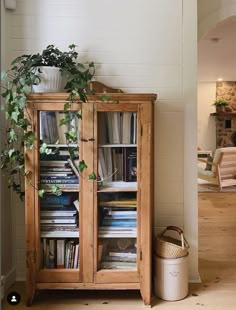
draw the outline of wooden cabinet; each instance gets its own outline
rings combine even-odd
[[[88,103],[70,103],[69,114],[72,128],[76,133],[78,142],[69,144],[69,149],[77,150],[78,158],[74,157],[72,162],[76,165],[83,159],[88,167],[77,177],[72,166],[68,163],[69,153],[61,131],[64,127],[58,125],[62,117],[67,94],[62,93],[48,94],[29,94],[27,105],[27,115],[32,120],[37,139],[34,150],[26,150],[26,171],[31,174],[32,184],[26,183],[26,204],[27,298],[27,304],[32,305],[35,290],[46,289],[139,289],[145,304],[150,304],[151,292],[151,253],[153,206],[153,105],[156,98],[156,94],[134,94],[114,93],[109,94],[109,101],[103,101],[105,97],[98,94],[88,97]],[[57,184],[63,195],[57,196],[48,192],[49,186]],[[53,154],[45,155],[40,153],[40,147],[44,141]],[[38,188],[45,188],[43,199],[38,196]],[[82,119],[78,120],[74,112],[82,110]],[[90,180],[89,176],[93,171],[98,180]]]

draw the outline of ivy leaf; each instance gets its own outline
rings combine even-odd
[[[80,160],[78,167],[80,172],[83,172],[84,169],[88,168],[88,167],[83,159],[81,162]]]
[[[68,102],[67,101],[64,105],[64,111],[68,111],[69,107],[70,107],[70,103]]]
[[[41,155],[42,154],[47,154],[48,155],[52,153],[52,149],[48,148],[46,143],[43,143],[40,147],[39,151]]]
[[[27,85],[26,85],[21,88],[23,89],[21,89],[24,94],[29,94],[31,91],[31,87],[30,87]]]
[[[51,192],[56,195],[59,196],[62,194],[62,193],[57,185],[51,185]]]
[[[6,88],[9,90],[11,90],[12,86],[13,86],[13,82],[12,81],[8,81],[6,84]]]
[[[11,148],[8,152],[8,157],[9,155],[10,159],[15,151],[14,147],[12,150]]]
[[[18,120],[18,116],[20,115],[20,112],[19,111],[15,111],[13,112],[12,112],[11,116],[12,120],[14,120],[17,124]]]
[[[96,175],[93,171],[90,175],[89,173],[88,179],[89,177],[89,180],[96,180]]]
[[[78,45],[72,44],[70,46],[69,44],[69,49],[73,49]]]
[[[15,142],[13,141],[17,141],[17,136],[14,130],[15,129],[11,129],[9,133],[10,139],[10,143]]]
[[[67,140],[72,142],[76,142],[77,140],[77,135],[76,131],[73,130],[65,133],[66,139]]]
[[[77,114],[78,119],[82,119],[82,109],[81,109],[77,112],[76,116]]]
[[[25,96],[22,96],[18,97],[17,103],[18,103],[20,109],[23,110],[25,108],[26,102],[26,97]]]
[[[38,194],[40,198],[43,198],[45,191],[44,189],[40,189],[39,191],[38,189]]]
[[[105,94],[102,95],[98,98],[102,101],[110,101],[111,98],[109,98],[111,97]]]
[[[5,71],[1,71],[1,80],[3,80],[7,78],[7,72]]]
[[[26,82],[24,78],[20,78],[20,80],[19,81],[22,86],[24,86]]]

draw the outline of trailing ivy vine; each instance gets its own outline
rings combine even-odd
[[[71,121],[69,110],[71,102],[87,102],[87,94],[91,94],[88,85],[92,78],[95,72],[95,67],[93,61],[86,64],[78,63],[78,54],[75,49],[76,45],[73,44],[68,47],[68,51],[64,52],[61,51],[53,45],[49,45],[41,53],[24,55],[18,57],[12,61],[10,69],[6,72],[1,72],[1,95],[4,100],[2,100],[1,109],[6,121],[6,128],[5,145],[1,154],[1,168],[7,172],[8,180],[8,187],[13,189],[19,196],[22,201],[24,197],[24,181],[23,176],[33,186],[30,171],[25,171],[25,167],[24,148],[34,149],[36,137],[30,116],[27,110],[26,102],[27,96],[31,91],[32,85],[37,85],[41,82],[38,67],[43,66],[50,66],[59,67],[61,73],[66,79],[65,91],[69,94],[64,106],[65,118],[62,119],[60,125],[69,125]],[[70,157],[74,161],[75,153],[75,149],[70,149],[69,144],[78,142],[75,130],[71,130],[65,133]],[[39,153],[49,155],[52,151],[45,142],[40,145]],[[87,166],[84,160],[80,160],[77,167],[80,174]],[[51,193],[59,195],[61,190],[55,185],[51,186]],[[73,112],[77,119],[82,119],[81,111]],[[88,178],[92,180],[96,180],[96,176],[93,171]],[[38,188],[38,194],[42,197],[44,193],[43,189]]]

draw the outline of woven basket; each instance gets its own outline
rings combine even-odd
[[[183,232],[181,228],[174,226],[168,226],[160,235],[156,237],[155,242],[155,252],[159,257],[166,258],[177,258],[185,256],[188,254],[189,245],[183,234]],[[181,240],[178,240],[168,236],[165,236],[166,231],[173,231],[178,232]]]

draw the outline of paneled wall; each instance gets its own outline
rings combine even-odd
[[[203,82],[198,84],[198,147],[204,150],[208,150],[215,151],[216,147],[216,134],[215,117],[209,115],[215,112],[215,107],[211,105],[213,104],[216,98],[216,82]]]
[[[190,184],[187,175],[184,181],[184,159],[187,155],[189,162],[194,159],[196,147],[194,140],[194,135],[185,134],[185,126],[193,126],[192,132],[196,131],[195,124],[195,117],[196,95],[194,91],[196,67],[195,43],[196,39],[196,0],[122,0],[118,1],[101,0],[17,0],[17,11],[7,13],[7,53],[9,57],[8,62],[19,54],[39,51],[49,44],[54,44],[61,48],[65,48],[72,43],[77,44],[82,61],[91,60],[96,63],[96,79],[112,87],[120,88],[127,92],[149,92],[158,93],[158,100],[155,106],[155,231],[171,224],[183,226],[185,222],[192,228],[188,230],[189,238],[192,244],[190,259],[192,265],[190,277],[196,280],[197,268],[197,231],[196,190],[194,186],[185,196],[184,183]],[[17,279],[24,278],[24,209],[16,198],[14,204],[16,209],[17,253]],[[189,209],[185,218],[184,200]],[[194,179],[195,174],[191,173],[190,180]],[[188,152],[188,143],[192,144]]]

